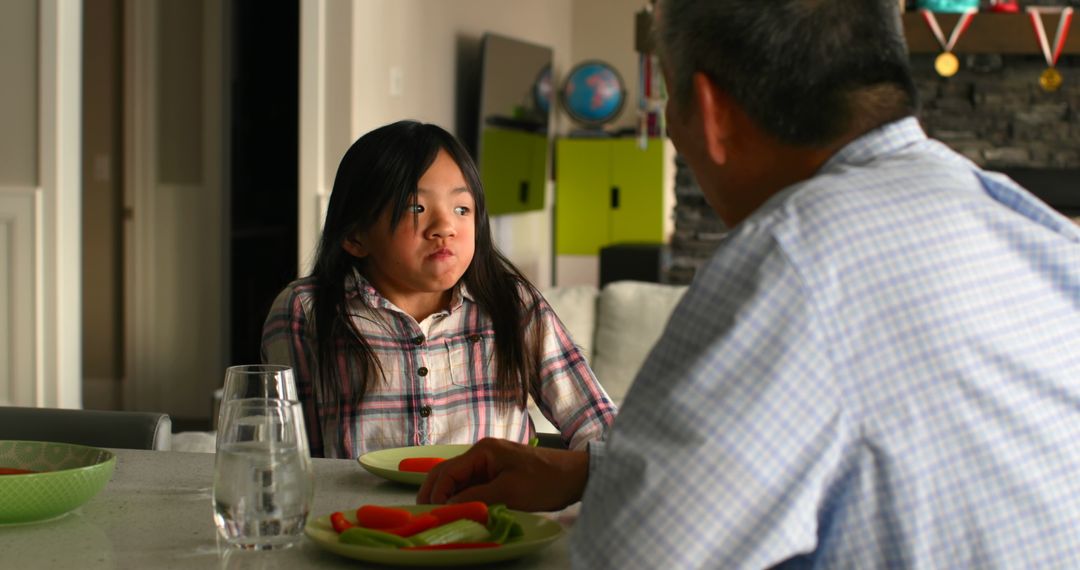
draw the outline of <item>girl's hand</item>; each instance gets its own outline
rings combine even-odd
[[[581,499],[588,476],[588,454],[583,451],[572,451],[532,447],[500,439],[487,438],[478,442],[462,455],[442,462],[429,473],[417,496],[417,503],[456,503],[470,501],[482,501],[488,504],[501,503],[512,509],[527,511],[553,511],[561,509]]]

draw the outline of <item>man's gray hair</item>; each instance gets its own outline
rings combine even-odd
[[[718,86],[728,92],[761,128],[785,143],[801,145],[824,145],[863,123],[873,126],[911,114],[917,109],[917,93],[912,80],[896,0],[662,0],[658,10],[657,43],[672,80],[669,91],[680,105],[688,105],[693,73],[702,71]]]

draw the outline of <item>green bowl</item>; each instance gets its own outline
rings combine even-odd
[[[31,474],[0,475],[0,524],[33,522],[57,517],[83,504],[96,495],[110,479],[116,462],[115,455],[107,450],[65,443],[0,440],[0,467],[38,471]]]

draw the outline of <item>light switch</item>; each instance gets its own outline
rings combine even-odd
[[[403,90],[404,74],[402,66],[390,66],[389,73],[389,95],[393,97],[399,97],[403,95]]]

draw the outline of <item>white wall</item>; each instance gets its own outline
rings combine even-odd
[[[36,238],[40,204],[39,175],[36,167],[38,160],[38,68],[39,34],[37,2],[24,1],[0,3],[0,36],[3,47],[0,52],[0,126],[0,175],[0,285],[0,405],[35,405],[37,381],[27,386],[22,379],[37,376],[37,335],[25,332],[36,325],[36,290],[41,284],[34,266],[38,263]]]
[[[491,32],[551,47],[554,52],[554,68],[557,74],[567,69],[571,58],[570,0],[377,0],[357,0],[354,4],[354,59],[355,113],[353,127],[359,134],[403,117],[435,123],[456,131],[457,83],[459,44],[467,51],[470,44],[478,45],[484,32]],[[393,68],[400,70],[402,81],[401,95],[390,95],[390,75]],[[478,65],[479,62],[464,61],[462,65]]]
[[[407,118],[436,123],[455,130],[455,120],[459,43],[478,42],[486,31],[552,47],[555,74],[558,79],[575,64],[586,59],[601,59],[615,66],[627,84],[628,94],[627,105],[614,126],[633,126],[637,101],[637,57],[634,51],[634,15],[646,5],[646,0],[418,0],[353,0],[352,90],[354,97],[352,119],[354,132],[360,134],[392,121]],[[390,75],[395,68],[401,75],[402,93],[390,95]],[[560,110],[556,119],[556,131],[565,132],[574,125]]]
[[[0,184],[9,185],[35,186],[38,182],[37,162],[38,158],[38,2],[29,0],[0,3],[0,96],[0,155]]]
[[[474,101],[458,102],[459,93],[478,93],[477,87],[463,84],[477,79],[470,68],[478,68],[479,45],[484,32],[492,32],[553,48],[555,76],[568,69],[571,53],[571,2],[567,0],[382,0],[356,0],[353,5],[352,75],[353,79],[352,122],[354,139],[378,126],[406,118],[438,124],[459,135],[475,131],[475,125],[457,124],[474,116],[460,112],[463,105],[475,105]],[[492,225],[497,245],[535,282],[545,284],[551,281],[551,191],[547,206],[542,211],[493,217]],[[327,156],[341,157],[345,147],[339,149],[327,148]],[[333,169],[326,169],[327,185],[332,185]]]
[[[0,148],[0,405],[79,407],[81,403],[80,284],[81,181],[79,166],[81,109],[79,103],[80,81],[81,3],[56,0],[19,0],[0,3]]]
[[[558,79],[578,61],[595,57],[616,65],[629,87],[627,106],[615,126],[633,126],[636,101],[637,62],[633,47],[634,13],[644,6],[645,0],[378,0],[352,0],[352,36],[344,39],[330,28],[325,44],[330,52],[325,55],[327,84],[342,72],[353,79],[347,91],[352,101],[345,109],[328,100],[324,112],[351,123],[351,137],[332,136],[332,120],[326,119],[324,163],[319,184],[323,193],[331,189],[337,161],[352,141],[373,128],[406,118],[435,123],[459,134],[475,132],[475,125],[458,123],[476,118],[460,110],[475,101],[459,101],[459,97],[476,97],[479,87],[468,84],[477,80],[469,67],[478,67],[479,43],[485,31],[551,47],[554,55],[553,70]],[[493,217],[492,225],[497,245],[539,286],[552,283],[552,223],[553,187],[549,184],[547,205],[542,211]],[[575,127],[560,110],[554,118],[554,132],[563,133]],[[307,256],[315,236],[301,239],[301,256]],[[336,56],[331,51],[349,46],[351,58]],[[325,10],[342,10],[331,3]],[[326,27],[334,26],[328,17]]]

